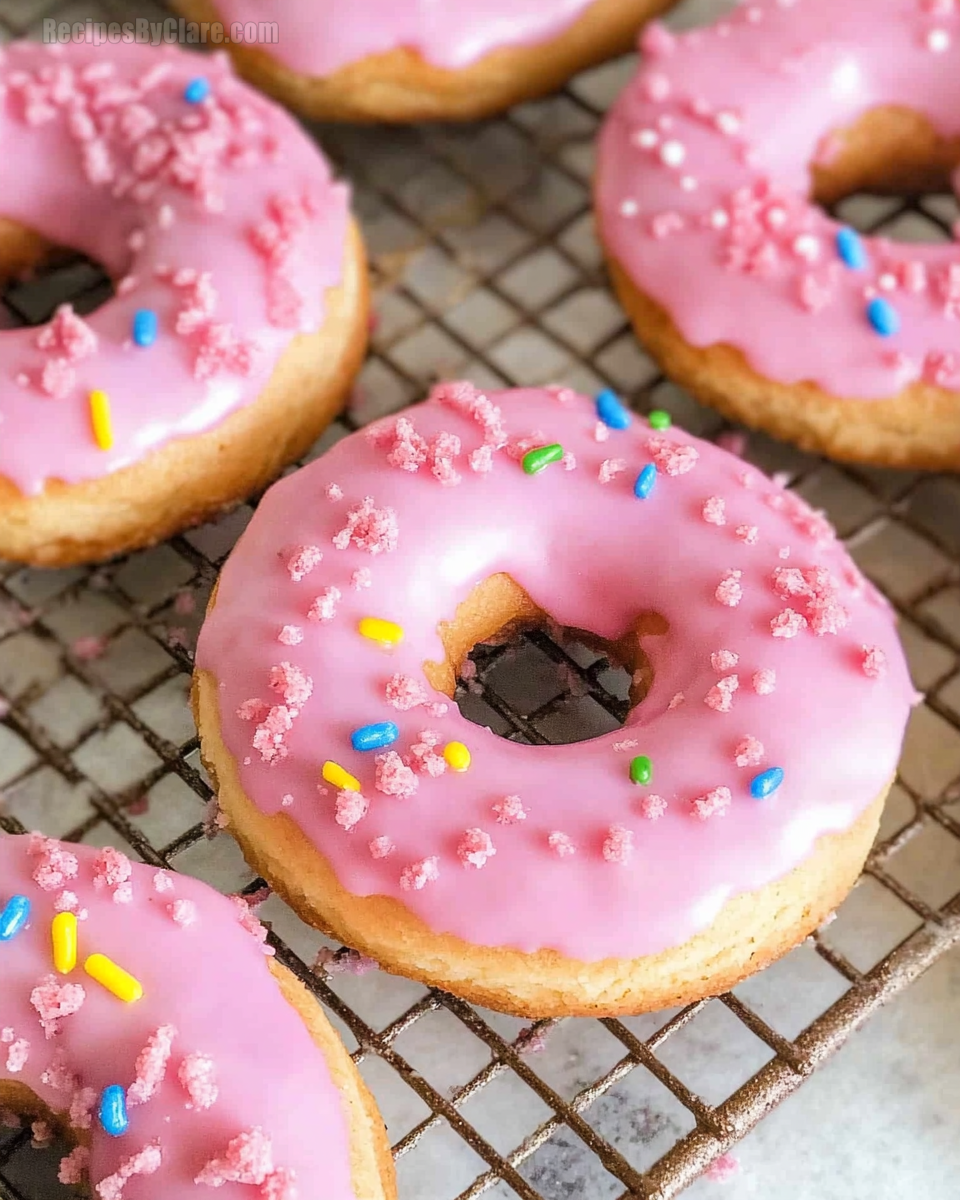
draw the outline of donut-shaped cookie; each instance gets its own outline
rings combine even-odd
[[[430,0],[377,0],[353,7],[325,0],[174,0],[175,7],[194,21],[220,22],[226,34],[239,22],[251,33],[230,46],[240,70],[250,81],[310,118],[365,121],[474,120],[553,90],[578,71],[631,49],[641,22],[671,6],[674,0],[460,0],[456,3],[435,3]],[[275,27],[277,42],[249,40],[262,23]]]
[[[392,1164],[379,1112],[339,1039],[304,986],[272,957],[261,926],[244,899],[223,897],[196,880],[134,863],[115,850],[68,845],[35,834],[0,838],[0,1106],[42,1123],[36,1134],[53,1125],[77,1145],[59,1166],[61,1183],[88,1183],[94,1200],[202,1200],[214,1190],[224,1200],[386,1200],[395,1196]]]
[[[23,42],[0,48],[0,134],[11,169],[0,208],[0,268],[8,274],[38,260],[49,247],[71,247],[102,263],[114,283],[115,296],[86,317],[63,305],[45,326],[0,332],[0,557],[51,566],[96,559],[155,541],[232,503],[271,480],[282,466],[305,451],[336,413],[363,354],[366,336],[366,281],[362,244],[349,216],[347,188],[332,180],[329,165],[288,115],[232,76],[228,59],[144,46],[42,45]]]
[[[269,491],[225,567],[199,640],[195,699],[205,759],[217,778],[221,808],[249,860],[304,917],[387,966],[492,1007],[523,1014],[607,1013],[665,1007],[724,989],[794,945],[835,907],[856,878],[876,829],[913,695],[889,606],[855,568],[825,519],[740,460],[678,430],[651,427],[607,395],[595,404],[565,389],[480,394],[468,384],[441,385],[429,401],[353,436]],[[517,622],[543,620],[585,632],[634,673],[633,706],[623,729],[570,746],[518,745],[468,721],[451,702],[457,669],[471,647]]]
[[[597,222],[618,293],[642,341],[671,377],[732,418],[840,459],[904,466],[960,468],[960,253],[957,244],[913,244],[860,235],[817,207],[858,190],[944,190],[960,157],[960,6],[908,0],[879,0],[867,5],[818,0],[755,0],[711,27],[676,36],[656,25],[645,31],[642,68],[613,107],[601,132],[596,183]]]

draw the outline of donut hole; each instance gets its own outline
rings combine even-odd
[[[455,701],[466,720],[489,728],[509,740],[538,744],[567,744],[589,740],[623,726],[630,711],[643,701],[653,681],[653,670],[640,640],[666,633],[667,623],[656,614],[643,613],[615,640],[602,638],[591,631],[561,626],[539,607],[508,574],[497,574],[479,583],[457,610],[454,619],[438,626],[446,652],[443,663],[426,662],[423,670],[432,685]]]
[[[113,284],[102,264],[73,248],[54,244],[32,230],[5,218],[0,219],[0,328],[36,326],[46,323],[61,304],[70,303],[79,315],[86,316],[95,311],[115,294]]]
[[[869,111],[852,125],[830,131],[821,141],[816,161],[811,166],[811,200],[829,209],[851,195],[864,192],[886,195],[910,196],[950,192],[952,175],[960,164],[960,137],[942,137],[923,113],[902,107],[884,106]]]

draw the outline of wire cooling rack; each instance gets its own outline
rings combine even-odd
[[[837,467],[751,434],[741,452],[766,470],[783,472],[809,501],[826,509],[861,566],[895,603],[916,684],[927,696],[912,718],[901,770],[864,877],[833,923],[781,963],[727,995],[669,1013],[624,1020],[519,1023],[377,971],[308,930],[273,896],[261,908],[279,954],[329,1009],[385,1110],[405,1200],[591,1197],[667,1200],[683,1190],[811,1075],[878,1007],[902,991],[960,939],[960,484],[956,479]],[[560,381],[587,391],[613,385],[641,411],[660,406],[701,436],[742,437],[663,379],[637,346],[606,284],[588,210],[592,141],[600,115],[634,68],[628,59],[583,75],[560,94],[478,127],[318,130],[329,153],[352,182],[372,256],[377,299],[373,349],[346,415],[320,441],[317,454],[345,433],[418,398],[434,377],[465,376],[483,386]],[[259,890],[228,836],[211,837],[204,807],[211,797],[186,701],[196,632],[215,575],[253,509],[245,505],[219,521],[102,568],[41,572],[0,564],[0,825],[120,847],[146,861],[195,874],[225,890]],[[594,735],[621,722],[627,706],[623,677],[595,654],[535,632],[511,646],[478,647],[458,698],[466,714],[507,737],[547,743]],[[905,239],[944,239],[958,213],[952,197],[930,197],[914,203],[859,196],[840,205],[844,220]],[[35,34],[41,17],[112,19],[166,15],[151,2],[0,0],[0,34]],[[0,1129],[0,1197],[35,1200],[58,1193],[45,1157],[27,1149],[30,1134]],[[88,263],[64,265],[58,285],[89,307],[103,297],[103,280]],[[44,302],[23,288],[3,296],[12,321],[41,320]],[[708,16],[723,6],[709,1],[679,8],[680,18]]]

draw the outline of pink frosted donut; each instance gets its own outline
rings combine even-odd
[[[960,256],[957,245],[914,244],[858,235],[818,207],[857,190],[919,191],[947,188],[960,156],[960,4],[911,0],[795,0],[755,0],[712,26],[676,36],[656,25],[644,33],[642,67],[613,107],[600,136],[596,193],[597,220],[619,294],[641,338],[670,375],[728,415],[837,457],[892,464],[955,468],[960,466]]]
[[[723,989],[797,942],[839,902],[863,864],[896,763],[913,693],[888,604],[859,573],[824,518],[742,461],[677,429],[653,429],[606,394],[597,404],[562,388],[481,395],[468,384],[447,384],[424,404],[343,440],[318,461],[271,488],[226,566],[199,641],[196,698],[204,755],[219,781],[220,806],[249,859],[305,917],[393,969],[519,1013],[638,1011]],[[634,705],[623,728],[577,745],[518,745],[468,721],[447,698],[468,648],[514,621],[546,618],[600,639],[634,674]]]
[[[177,8],[195,21],[213,23],[232,39],[231,49],[245,75],[286,103],[317,119],[389,120],[474,119],[553,89],[581,68],[630,49],[641,21],[669,7],[675,0],[459,0],[455,3],[432,0],[367,0],[363,5],[342,5],[333,0],[173,0]]]
[[[249,493],[308,447],[336,411],[362,354],[366,335],[366,295],[362,248],[349,216],[347,188],[332,179],[329,166],[291,117],[233,77],[228,60],[139,45],[63,46],[22,42],[0,49],[0,136],[13,169],[5,185],[0,226],[0,267],[9,273],[28,266],[52,246],[74,248],[102,263],[113,280],[116,296],[85,318],[66,305],[41,328],[3,329],[0,345],[0,557],[53,565],[99,557],[163,537]]]
[[[195,880],[133,863],[115,850],[66,845],[33,833],[30,837],[0,837],[0,1107],[35,1119],[34,1137],[43,1142],[52,1122],[78,1145],[60,1164],[61,1183],[89,1183],[95,1200],[204,1200],[214,1188],[221,1200],[386,1200],[395,1195],[392,1166],[380,1116],[341,1043],[306,988],[271,958],[263,930],[245,899],[223,897]],[[103,958],[127,976],[118,984],[102,969]]]

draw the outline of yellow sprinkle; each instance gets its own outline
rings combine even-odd
[[[323,765],[322,770],[323,779],[339,790],[360,791],[360,782],[338,764],[327,760]]]
[[[62,974],[67,974],[73,970],[77,962],[77,931],[78,925],[76,915],[70,912],[63,912],[56,915],[53,919],[51,928],[55,969]]]
[[[454,771],[463,772],[467,770],[471,763],[471,755],[469,750],[462,742],[449,742],[444,748],[443,755],[448,764]]]
[[[86,959],[84,969],[91,977],[118,998],[128,1003],[139,1000],[143,994],[142,984],[103,954],[93,954]]]
[[[106,451],[111,449],[113,445],[113,435],[110,404],[109,396],[101,390],[95,390],[90,393],[89,399],[91,418],[95,441],[100,449]]]
[[[402,641],[404,634],[402,627],[395,623],[378,618],[366,617],[359,621],[359,631],[364,637],[389,647]]]

